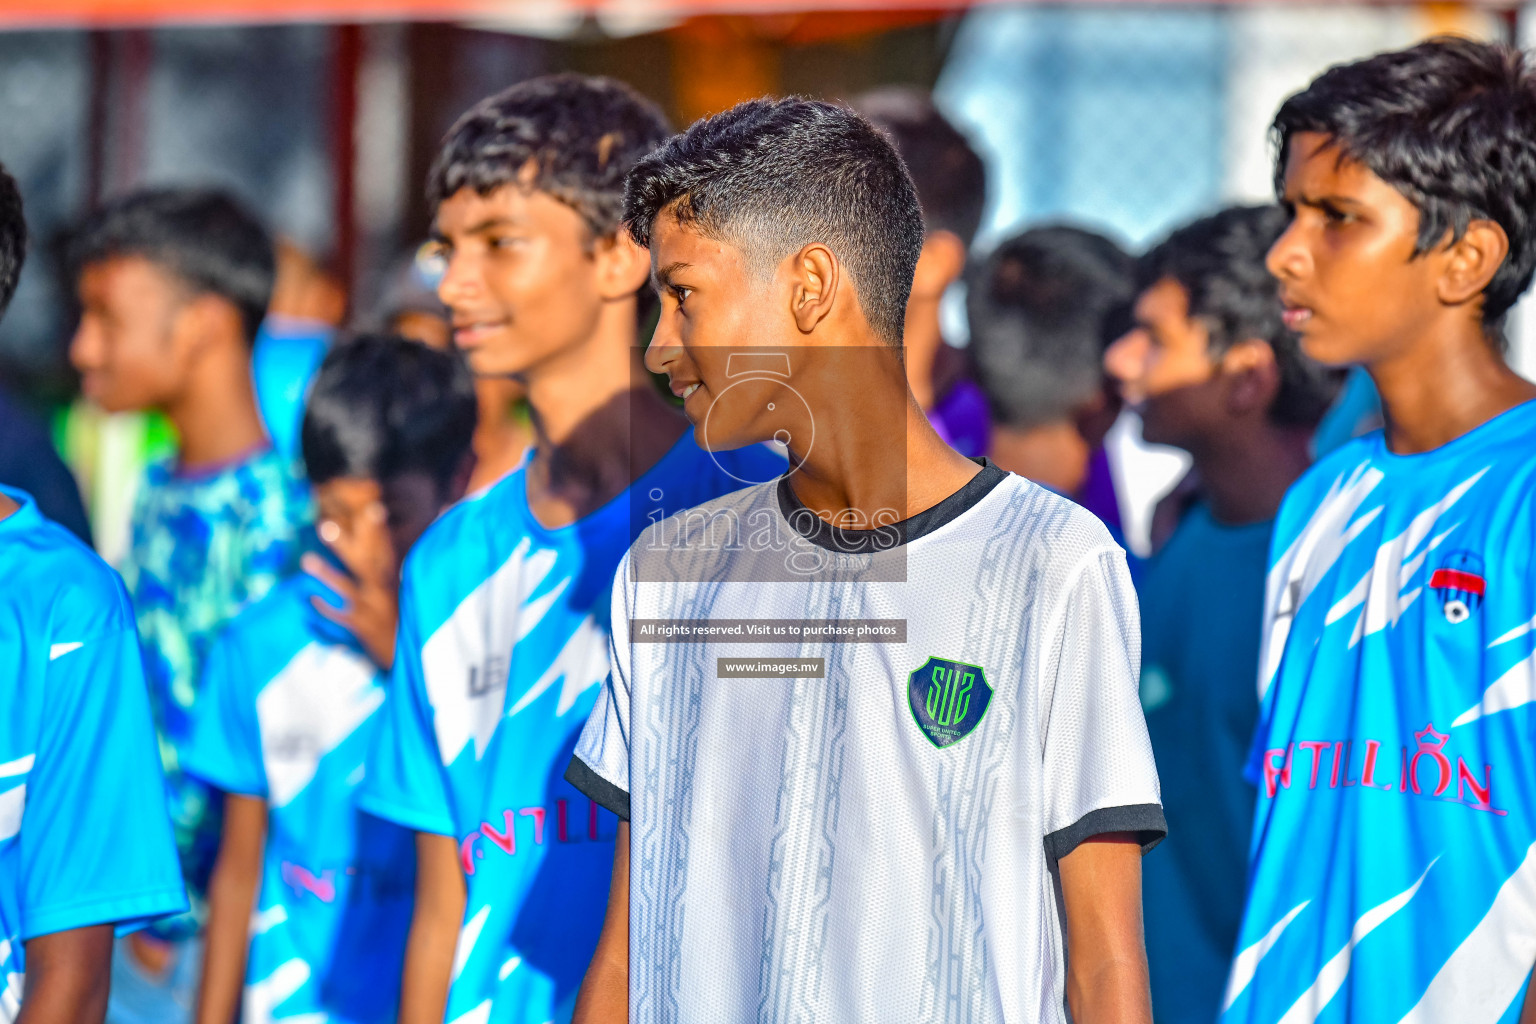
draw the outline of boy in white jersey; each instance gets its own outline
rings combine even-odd
[[[529,460],[482,493],[450,510],[424,534],[404,565],[395,662],[382,724],[359,802],[365,810],[417,832],[417,899],[401,986],[402,1024],[449,1021],[534,1024],[567,1019],[602,921],[616,822],[560,778],[607,669],[607,592],[616,566],[646,516],[682,509],[777,473],[783,462],[764,450],[713,459],[692,442],[686,422],[645,375],[637,336],[638,296],[650,270],[647,255],[619,226],[625,171],[667,135],[655,106],[616,81],[564,74],[521,83],[471,109],[450,132],[428,181],[444,270],[438,293],[453,314],[454,339],[477,376],[511,377],[525,386],[536,438]]]
[[[1155,771],[1136,693],[1139,652],[1136,606],[1122,553],[1091,514],[1035,485],[959,455],[939,440],[907,388],[900,352],[904,309],[924,231],[907,171],[884,137],[851,111],[820,102],[756,100],[697,124],[639,163],[629,178],[625,221],[650,252],[663,307],[647,365],[668,375],[702,443],[725,450],[776,437],[790,448],[791,473],[657,523],[634,544],[614,583],[612,669],[567,777],[621,817],[608,916],[576,1010],[578,1021],[980,1020],[1149,1022],[1150,1014],[1140,915],[1140,854],[1165,833]]]

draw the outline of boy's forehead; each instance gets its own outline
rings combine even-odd
[[[581,221],[578,213],[564,202],[534,187],[516,182],[508,182],[484,194],[469,186],[460,189],[439,203],[434,218],[434,233],[446,237],[472,233],[494,227],[509,225],[530,225],[570,219]]]
[[[1287,195],[1297,190],[1314,194],[1321,192],[1338,193],[1345,191],[1354,192],[1373,183],[1385,184],[1364,164],[1350,157],[1331,135],[1319,132],[1299,132],[1291,139],[1288,147],[1284,181]]]
[[[671,269],[681,265],[708,270],[722,270],[744,266],[744,256],[737,247],[726,241],[704,234],[694,222],[680,220],[669,210],[665,210],[657,217],[652,226],[650,245],[652,264],[659,277],[669,277]]]

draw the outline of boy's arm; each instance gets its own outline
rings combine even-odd
[[[1068,967],[1067,998],[1073,1020],[1081,1024],[1151,1024],[1149,980],[1141,915],[1140,839],[1133,833],[1112,833],[1088,838],[1058,863],[1065,910]]]
[[[256,903],[267,822],[267,805],[261,798],[229,793],[224,798],[224,819],[221,843],[208,888],[209,913],[196,1016],[197,1024],[231,1024],[237,1019],[244,985],[250,922]]]
[[[416,832],[417,869],[414,910],[408,937],[401,987],[399,1024],[441,1024],[444,1017],[457,943],[467,897],[465,880],[459,865],[458,845],[453,837],[423,832]]]
[[[39,936],[26,943],[26,968],[25,997],[16,1024],[53,1024],[58,1021],[73,1024],[100,1024],[106,1013],[114,930],[110,923],[71,929]]]
[[[629,888],[629,822],[621,821],[618,826],[609,899],[599,940],[590,966],[578,994],[572,1024],[622,1024],[628,1020]]]

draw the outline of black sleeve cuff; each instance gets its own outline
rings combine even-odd
[[[1167,835],[1167,826],[1162,807],[1154,803],[1101,808],[1090,812],[1070,826],[1046,835],[1044,841],[1047,854],[1055,860],[1065,857],[1086,840],[1098,835],[1120,832],[1136,833],[1144,854],[1154,847]]]
[[[573,755],[564,775],[565,779],[595,803],[611,811],[624,821],[630,821],[630,795],[599,775],[578,757]]]

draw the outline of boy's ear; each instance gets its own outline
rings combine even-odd
[[[1509,240],[1502,227],[1492,220],[1472,220],[1462,238],[1450,245],[1438,288],[1440,301],[1448,305],[1460,305],[1477,299],[1485,290],[1509,252]]]
[[[649,251],[636,244],[627,230],[621,226],[615,234],[599,239],[595,244],[594,253],[597,263],[599,292],[605,301],[623,300],[632,296],[648,283],[651,270]]]
[[[1280,371],[1272,347],[1262,340],[1248,339],[1232,344],[1220,359],[1222,374],[1228,383],[1226,394],[1227,411],[1235,417],[1249,416],[1256,412],[1267,413],[1278,393],[1280,385]]]
[[[830,249],[822,243],[810,243],[790,258],[790,289],[791,313],[799,330],[805,334],[811,333],[832,311],[841,283],[841,270],[840,263]]]
[[[245,327],[238,309],[229,301],[213,294],[196,295],[184,302],[176,313],[173,330],[178,340],[190,351],[199,351],[215,338],[244,334]]]

